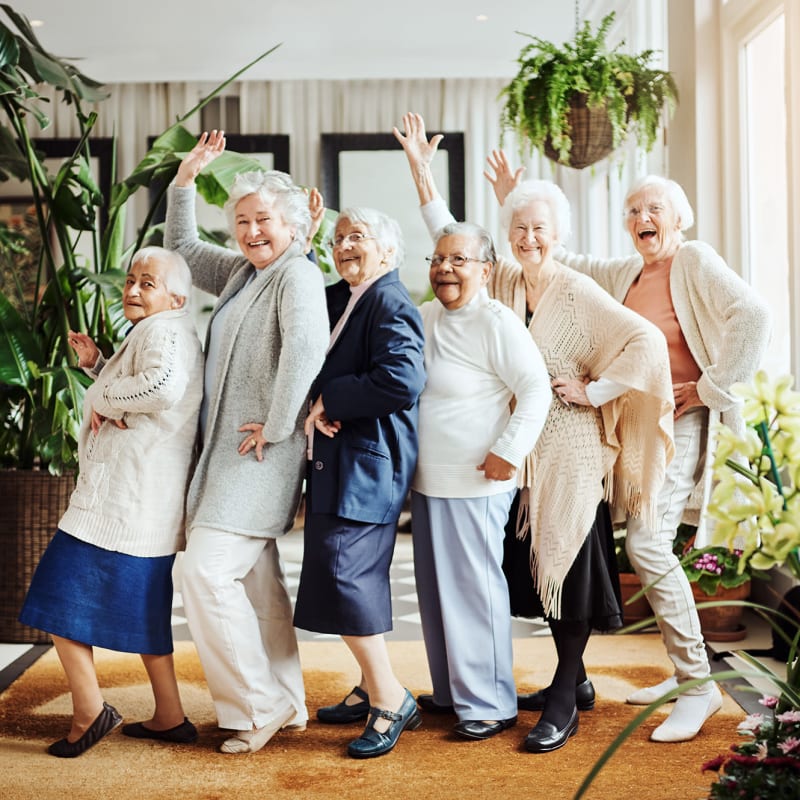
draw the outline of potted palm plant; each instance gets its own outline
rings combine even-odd
[[[613,12],[605,16],[595,32],[587,21],[577,29],[575,40],[560,45],[526,34],[532,41],[523,47],[518,58],[519,72],[501,92],[506,102],[500,117],[503,130],[513,131],[530,150],[537,149],[556,162],[578,169],[588,166],[606,157],[630,135],[634,135],[639,146],[649,151],[652,147],[665,114],[673,110],[678,100],[678,90],[672,73],[650,66],[657,52],[649,49],[637,54],[628,54],[621,51],[624,42],[609,50],[606,37],[614,18]]]
[[[87,381],[66,341],[69,329],[85,331],[108,353],[120,336],[123,321],[120,298],[127,257],[145,242],[152,212],[139,230],[136,243],[122,243],[127,200],[140,188],[158,179],[166,188],[183,156],[197,139],[181,124],[271,49],[236,73],[162,134],[132,174],[103,194],[90,172],[92,135],[98,115],[84,107],[103,100],[109,92],[68,63],[42,48],[26,18],[4,3],[1,7],[14,29],[0,21],[0,180],[14,178],[24,182],[31,198],[23,231],[15,219],[0,225],[0,428],[0,616],[0,641],[47,641],[15,620],[33,571],[69,499],[77,463],[77,439]],[[46,100],[37,90],[41,83],[56,87],[59,97],[73,110],[80,134],[74,152],[52,171],[30,130],[47,128]],[[209,201],[222,204],[237,170],[258,168],[257,161],[228,152],[208,168],[197,186]],[[90,258],[78,255],[77,236],[85,237],[80,251],[92,253]],[[107,222],[101,231],[101,210]]]

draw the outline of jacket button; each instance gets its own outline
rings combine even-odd
[[[314,466],[315,470],[323,470],[324,466],[323,462],[318,460],[319,461],[315,461]]]

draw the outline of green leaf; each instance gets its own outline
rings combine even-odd
[[[34,379],[28,364],[32,361],[38,363],[42,361],[43,354],[24,320],[5,296],[0,293],[0,383],[29,387]]]
[[[19,58],[19,47],[16,38],[13,34],[4,24],[0,23],[0,70],[10,65],[17,65]]]

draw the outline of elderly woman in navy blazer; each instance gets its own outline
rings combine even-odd
[[[339,213],[332,242],[335,266],[343,280],[326,289],[332,333],[325,363],[311,390],[313,404],[306,422],[309,445],[304,555],[295,612],[295,625],[306,630],[341,634],[361,669],[360,683],[338,704],[318,709],[317,716],[324,723],[345,723],[368,720],[363,734],[348,745],[348,754],[355,758],[377,757],[392,750],[404,728],[414,729],[421,723],[414,699],[392,671],[383,634],[392,628],[389,570],[396,537],[396,524],[416,465],[418,399],[425,381],[421,316],[397,274],[403,255],[402,235],[396,221],[373,209],[351,208]]]

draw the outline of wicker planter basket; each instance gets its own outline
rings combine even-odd
[[[547,157],[554,161],[576,169],[582,169],[607,157],[613,150],[613,132],[605,106],[589,107],[586,102],[588,96],[577,92],[571,99],[571,108],[567,115],[571,131],[572,144],[567,162],[560,162],[557,151],[553,148],[549,139],[545,142],[544,152]]]
[[[57,524],[68,504],[75,482],[75,475],[53,476],[46,472],[21,470],[0,470],[0,495],[3,499],[0,509],[0,643],[47,643],[51,640],[48,634],[21,624],[17,618],[34,571],[44,551],[55,532]]]

